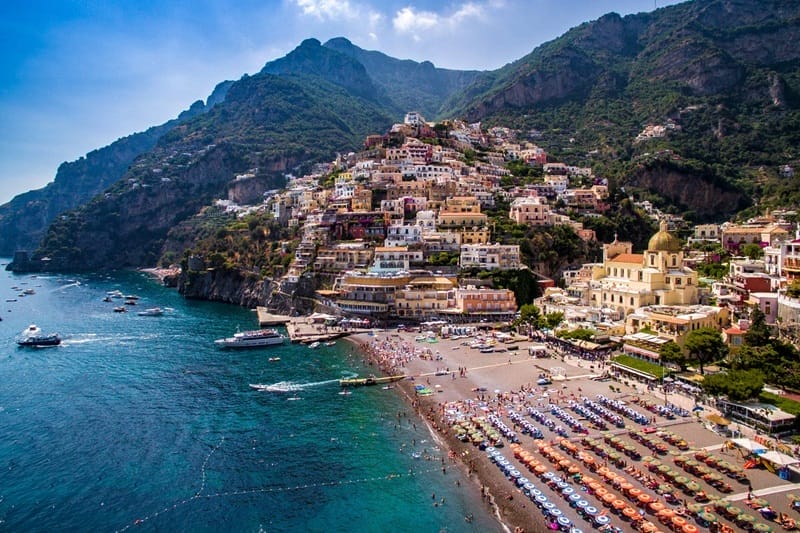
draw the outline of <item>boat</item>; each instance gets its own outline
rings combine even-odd
[[[391,383],[402,380],[407,376],[404,375],[395,375],[389,376],[378,377],[372,376],[364,378],[339,379],[339,383],[341,387],[367,386],[380,384],[382,385]]]
[[[35,294],[35,290],[31,288],[28,288],[23,290],[23,294],[28,295],[33,295]]]
[[[114,307],[113,311],[116,313],[123,313],[127,312],[127,310],[124,306],[120,306],[118,307]]]
[[[56,333],[48,334],[44,334],[39,327],[34,324],[30,324],[21,334],[17,340],[17,344],[21,346],[37,347],[56,346],[61,343],[61,337]]]
[[[109,296],[107,296],[103,298],[103,302],[111,302],[111,297]]]
[[[127,300],[123,303],[126,305],[137,305],[137,304],[136,300]]]
[[[325,346],[334,346],[336,343],[335,339],[324,343]]]
[[[315,349],[320,347],[321,345],[322,344],[318,341],[316,341],[312,343],[307,346],[311,349]]]
[[[270,357],[268,360],[271,362],[276,362],[281,360],[281,358],[279,357]]]
[[[274,329],[261,329],[234,333],[233,337],[218,339],[213,342],[219,346],[225,348],[250,348],[270,346],[283,344],[285,337]]]
[[[149,308],[143,311],[138,312],[137,315],[140,316],[161,316],[165,313],[164,312],[161,308],[157,307],[153,307],[155,308]]]
[[[137,295],[126,295],[123,297],[127,300],[138,300],[140,297]]]
[[[121,291],[117,290],[112,290],[114,291],[109,291],[108,290],[107,295],[112,298],[123,298],[123,295]]]

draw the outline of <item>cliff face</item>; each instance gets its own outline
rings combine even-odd
[[[748,206],[750,201],[740,190],[715,180],[713,176],[698,170],[690,169],[665,162],[657,162],[638,166],[630,176],[628,181],[629,185],[649,190],[685,210],[692,211],[699,220],[714,220],[722,214],[732,214]]]
[[[194,271],[184,272],[179,276],[177,285],[179,292],[189,299],[198,299],[230,303],[251,308],[263,304],[268,300],[273,288],[268,280],[260,280],[255,276],[247,276],[237,271],[225,271],[209,270],[200,272]]]

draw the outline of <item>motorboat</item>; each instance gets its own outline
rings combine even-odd
[[[127,309],[123,306],[117,306],[119,307],[114,307],[113,311],[116,313],[123,313],[127,312]]]
[[[386,376],[378,377],[372,376],[361,378],[357,378],[343,379],[339,380],[340,387],[368,386],[381,384],[382,385],[391,383],[402,380],[407,376],[403,375],[393,375],[391,376]]]
[[[307,346],[311,349],[315,349],[320,347],[321,345],[322,344],[318,341],[316,341],[312,343]]]
[[[153,307],[155,308],[149,308],[143,311],[137,312],[138,316],[162,316],[164,313],[163,309],[162,309],[158,307]]]
[[[250,348],[271,346],[283,344],[285,337],[274,329],[263,329],[240,332],[235,333],[233,337],[218,339],[213,342],[219,346],[225,348]]]
[[[123,298],[123,295],[121,291],[117,290],[107,291],[107,295],[112,298]]]
[[[21,346],[36,347],[58,346],[61,342],[61,338],[57,333],[45,334],[42,331],[37,325],[31,323],[20,335],[17,340],[17,344]]]
[[[335,339],[324,343],[325,346],[334,346],[336,343]]]

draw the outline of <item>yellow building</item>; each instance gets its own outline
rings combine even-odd
[[[455,283],[451,279],[440,276],[426,276],[413,279],[402,289],[398,289],[395,296],[395,314],[399,317],[408,317],[418,319],[422,319],[434,317],[455,305],[455,297],[454,293]]]
[[[698,303],[698,277],[696,272],[684,265],[684,256],[680,240],[668,232],[666,221],[661,221],[660,230],[650,239],[647,250],[642,254],[630,254],[631,244],[616,241],[604,247],[604,261],[601,267],[594,267],[588,293],[590,306],[610,308],[624,315],[629,314],[639,307],[651,305],[693,305]]]

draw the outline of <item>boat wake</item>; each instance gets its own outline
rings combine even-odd
[[[313,382],[301,383],[290,381],[283,381],[272,384],[249,384],[250,388],[261,391],[282,393],[287,392],[295,392],[305,390],[309,388],[335,383],[339,384],[340,378]],[[354,377],[358,374],[353,374],[349,376],[343,378],[345,379]]]

